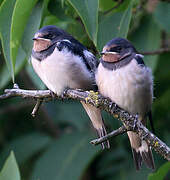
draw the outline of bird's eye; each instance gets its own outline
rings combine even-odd
[[[109,50],[112,52],[119,52],[123,49],[122,48],[121,46],[115,46],[117,47],[113,47]]]
[[[51,34],[46,34],[48,35],[43,36],[48,39],[52,39],[53,37],[53,35]]]
[[[118,46],[116,48],[117,51],[121,51],[122,49],[122,47]]]

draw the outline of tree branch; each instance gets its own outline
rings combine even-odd
[[[133,131],[139,134],[140,138],[146,140],[151,147],[158,153],[166,159],[170,161],[170,148],[163,142],[157,137],[153,134],[139,121],[138,120],[138,116],[136,115],[130,115],[130,114],[119,107],[117,105],[107,98],[105,98],[98,93],[99,92],[78,90],[66,89],[62,97],[56,95],[56,99],[62,99],[60,98],[69,99],[74,99],[79,101],[83,101],[108,112],[123,123],[124,127],[119,128],[118,130],[114,131],[110,134],[109,134],[102,138],[99,138],[97,141],[100,143],[106,140],[111,137],[119,134],[124,133],[125,129],[129,131]],[[5,99],[7,99],[13,97],[32,98],[38,100],[49,101],[53,99],[55,97],[52,97],[50,90],[34,90],[12,89],[6,89],[4,94],[0,96],[0,100]]]
[[[141,52],[141,54],[146,55],[155,55],[165,53],[170,52],[170,48],[162,48],[157,50],[151,51]]]
[[[36,105],[35,106],[31,114],[34,118],[37,113],[42,103],[42,100],[41,99],[37,99]]]
[[[110,133],[109,133],[105,136],[101,137],[97,139],[92,140],[90,143],[94,145],[96,145],[100,144],[105,141],[113,137],[115,137],[119,135],[123,134],[128,131],[127,130],[125,127],[126,126],[121,126],[121,127],[116,130],[115,130]]]

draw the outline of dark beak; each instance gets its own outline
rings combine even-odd
[[[100,52],[100,55],[104,55],[106,53],[104,52]]]
[[[31,39],[34,41],[41,40],[52,42],[51,41],[50,39],[40,38],[42,37],[39,37]]]
[[[36,38],[31,39],[34,41],[38,39]]]

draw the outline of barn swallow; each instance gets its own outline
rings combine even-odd
[[[150,113],[153,99],[153,78],[152,74],[151,69],[144,64],[143,57],[142,55],[138,53],[134,46],[127,40],[122,38],[114,38],[107,43],[104,47],[101,53],[100,63],[96,71],[95,76],[99,91],[102,95],[109,98],[119,106],[130,113],[134,115],[138,114],[140,120],[145,126],[147,117]],[[132,150],[134,160],[137,171],[141,168],[142,162],[144,162],[148,168],[155,169],[154,160],[152,154],[151,148],[145,140],[140,139],[137,133],[130,131],[127,132],[129,138]]]
[[[98,65],[98,61],[94,55],[85,47],[77,40],[72,36],[63,30],[55,26],[49,25],[51,26],[46,26],[42,28],[37,32],[35,34],[33,40],[34,40],[31,59],[32,65],[35,71],[47,87],[54,93],[61,96],[66,88],[78,89],[89,90],[95,90],[96,86],[95,82],[94,73]],[[102,118],[100,110],[92,106],[81,101],[83,106],[91,120],[94,127],[97,131],[99,138],[107,134]],[[102,146],[103,147],[109,148],[109,141],[103,143]]]

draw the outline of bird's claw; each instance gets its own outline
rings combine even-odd
[[[65,88],[61,95],[61,99],[64,100],[66,98],[66,94],[68,93],[66,93],[68,89],[69,88]]]
[[[137,122],[138,122],[137,118],[135,118],[133,125],[133,130],[135,130]],[[138,115],[135,116],[138,117]]]
[[[56,98],[56,94],[52,91],[50,89],[50,94],[53,100]]]
[[[13,88],[15,89],[19,89],[19,87],[17,83],[14,83]]]

